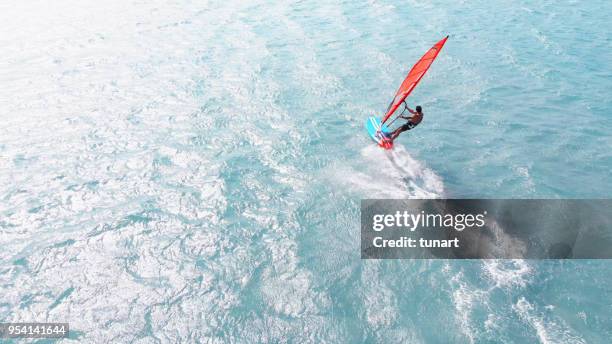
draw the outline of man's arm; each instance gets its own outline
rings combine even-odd
[[[417,113],[417,112],[409,108],[406,102],[404,101],[403,103],[405,107],[411,114],[416,115]],[[398,117],[408,120],[411,120],[412,118],[412,116],[407,116],[399,115]]]

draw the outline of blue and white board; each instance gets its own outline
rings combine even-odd
[[[370,137],[380,146],[384,148],[388,149],[392,147],[392,142],[388,138],[390,135],[390,131],[386,124],[382,124],[379,118],[373,116],[366,119],[366,129]]]

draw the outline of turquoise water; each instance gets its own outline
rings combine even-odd
[[[612,335],[612,269],[608,261],[363,261],[359,259],[359,203],[361,198],[386,197],[607,198],[612,187],[611,12],[606,2],[415,2],[304,2],[282,3],[226,1],[201,4],[183,0],[174,2],[106,1],[21,2],[0,7],[0,79],[0,321],[69,321],[75,342],[341,342],[606,343]],[[452,37],[409,101],[424,107],[425,118],[418,128],[400,137],[391,153],[374,147],[363,128],[365,117],[383,112],[407,70],[432,45],[448,33]]]

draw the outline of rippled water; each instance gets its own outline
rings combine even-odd
[[[612,187],[611,50],[610,9],[606,2],[438,2],[344,2],[304,1],[280,3],[231,1],[198,3],[183,1],[25,1],[0,5],[0,257],[0,321],[70,321],[73,339],[85,342],[527,342],[560,343],[606,342],[612,335],[612,269],[606,261],[535,262],[531,261],[360,261],[359,256],[359,200],[368,197],[506,197],[513,198],[608,197]],[[410,99],[424,107],[425,119],[417,129],[401,137],[393,153],[374,148],[362,127],[366,117],[383,111],[406,71],[426,49],[446,34],[452,35],[437,61]]]

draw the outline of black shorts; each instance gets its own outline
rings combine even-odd
[[[402,132],[405,131],[409,130],[415,127],[417,125],[412,122],[408,122],[406,123],[400,127]]]

